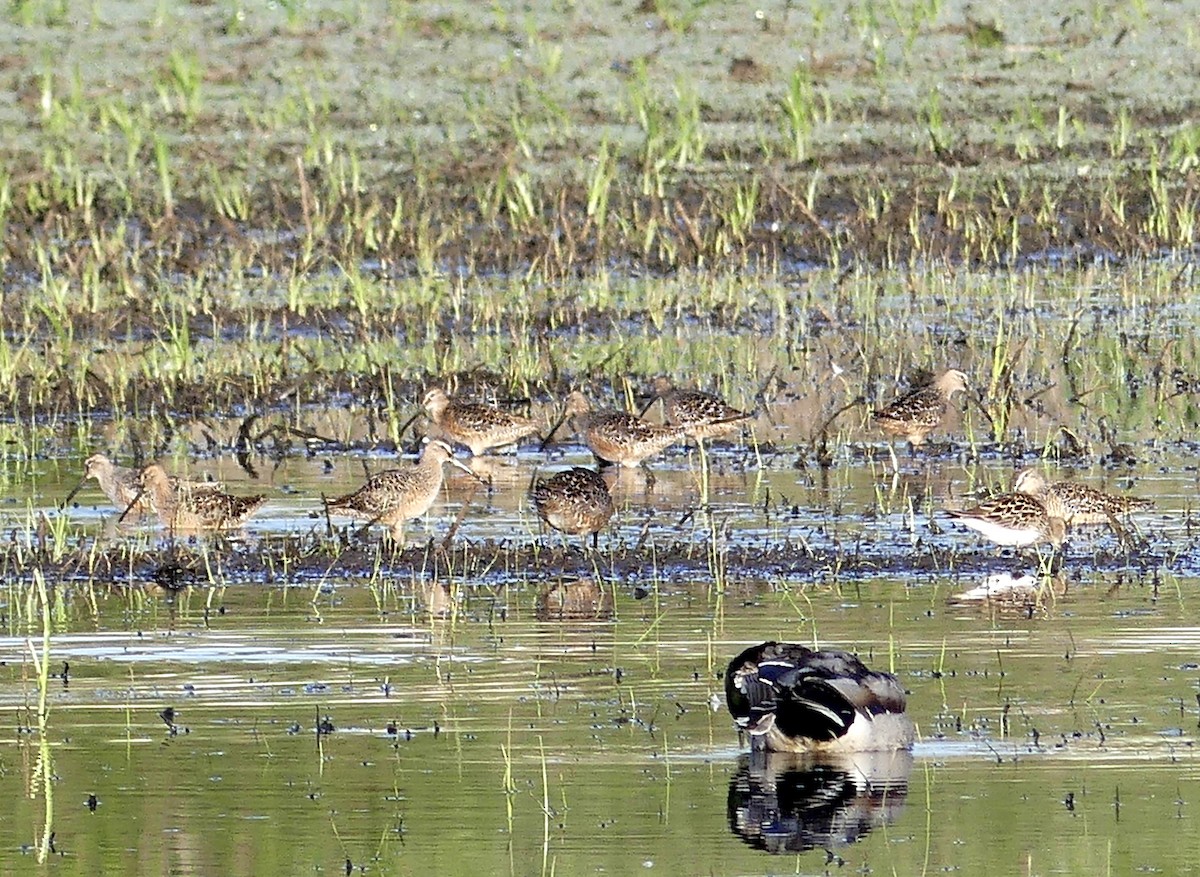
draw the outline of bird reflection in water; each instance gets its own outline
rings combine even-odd
[[[612,592],[591,578],[560,580],[547,585],[538,596],[535,613],[539,621],[592,620],[608,620],[612,618],[614,606]]]
[[[857,842],[876,827],[892,824],[899,816],[905,804],[913,761],[911,751],[867,752],[837,757],[758,751],[741,756],[729,786],[727,812],[731,831],[749,845],[772,854],[795,853],[824,848],[828,853]]]

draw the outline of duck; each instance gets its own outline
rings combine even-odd
[[[908,750],[915,741],[915,725],[906,713],[906,692],[894,674],[869,669],[855,654],[837,649],[814,650],[799,644],[769,641],[745,649],[730,662],[725,675],[726,703],[739,729],[750,733],[752,747],[769,751],[841,754],[857,752]]]

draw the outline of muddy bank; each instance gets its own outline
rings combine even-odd
[[[1194,572],[1200,541],[1181,546],[1142,536],[1125,545],[1082,539],[1059,553],[998,551],[966,535],[957,545],[926,544],[907,554],[873,549],[869,540],[837,550],[780,542],[745,539],[713,549],[711,544],[653,539],[642,545],[604,544],[594,553],[553,540],[531,543],[454,540],[434,540],[400,549],[373,536],[361,541],[347,531],[332,539],[312,536],[221,539],[211,536],[156,548],[134,544],[56,549],[50,542],[32,547],[0,546],[0,566],[10,578],[28,579],[36,572],[58,586],[161,587],[164,591],[224,585],[285,585],[320,589],[325,585],[388,588],[468,587],[473,590],[513,587],[540,590],[560,581],[584,577],[646,597],[654,591],[724,591],[729,597],[747,597],[775,589],[860,588],[881,577],[911,581],[914,587],[940,580],[969,585],[990,574],[1061,575],[1069,582],[1086,583],[1095,573],[1116,576],[1115,582],[1156,591],[1166,575]]]

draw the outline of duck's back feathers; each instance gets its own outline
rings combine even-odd
[[[742,651],[730,664],[725,679],[727,703],[739,727],[762,739],[764,747],[781,751],[898,749],[910,747],[913,737],[912,722],[904,715],[906,695],[896,676],[870,669],[854,655],[840,650],[813,650],[798,644],[767,642]]]

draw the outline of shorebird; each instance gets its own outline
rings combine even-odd
[[[600,460],[630,468],[636,467],[649,457],[684,439],[687,434],[683,427],[656,425],[629,413],[612,410],[594,410],[581,391],[573,391],[566,399],[564,419],[570,419],[574,429],[583,436],[590,449]]]
[[[104,454],[93,454],[84,461],[84,474],[80,481],[62,502],[63,507],[67,506],[90,478],[96,479],[101,490],[112,504],[123,511],[130,510],[135,514],[154,513],[153,495],[141,489],[140,470],[117,465]],[[173,489],[181,485],[189,490],[198,492],[219,490],[221,486],[218,482],[197,482],[168,476]]]
[[[1015,492],[1029,495],[1041,500],[1051,514],[1058,514],[1068,526],[1109,523],[1122,516],[1151,508],[1153,503],[1144,499],[1113,494],[1081,483],[1070,481],[1057,481],[1049,484],[1036,469],[1028,468],[1018,474],[1014,487]]]
[[[442,487],[444,476],[443,465],[448,462],[470,473],[469,468],[455,459],[451,447],[441,440],[429,440],[425,446],[417,462],[403,468],[387,470],[370,477],[364,485],[350,494],[325,501],[329,512],[372,523],[379,523],[390,528],[392,537],[398,544],[403,545],[403,525],[406,520],[421,516],[429,510]]]
[[[666,377],[656,377],[653,383],[654,399],[662,399],[664,418],[667,424],[682,427],[688,436],[698,441],[726,434],[736,429],[743,423],[751,419],[753,415],[734,408],[718,396],[702,391],[676,388]]]
[[[428,390],[421,405],[448,439],[470,448],[472,456],[479,456],[489,449],[512,444],[525,437],[537,434],[540,426],[532,419],[512,414],[484,404],[465,402],[450,398],[440,387]]]
[[[1065,523],[1062,515],[1052,513],[1040,500],[1025,493],[1013,492],[986,499],[975,506],[964,510],[947,510],[946,515],[1002,546],[1025,547],[1047,540],[1056,548],[1062,545],[1065,535]]]
[[[161,523],[172,531],[188,531],[234,529],[240,527],[266,501],[264,495],[234,496],[214,488],[192,489],[190,483],[171,478],[160,464],[152,463],[142,469],[139,478],[140,490],[151,497],[156,512]]]
[[[529,492],[537,515],[550,527],[571,535],[592,536],[593,550],[598,546],[598,534],[608,523],[614,513],[614,504],[604,479],[597,473],[583,467],[575,467],[558,473],[547,479],[537,479]]]
[[[890,436],[904,436],[914,449],[923,443],[930,432],[939,426],[948,409],[949,403],[955,393],[967,391],[967,379],[965,373],[951,368],[934,381],[905,393],[881,409],[874,411],[873,416],[881,431]]]
[[[750,732],[752,748],[783,752],[839,753],[909,749],[916,735],[912,720],[905,714],[906,694],[898,679],[890,673],[871,670],[852,653],[838,650],[813,650],[801,645],[770,641],[748,648],[731,661],[725,675],[726,701],[739,729]]]

